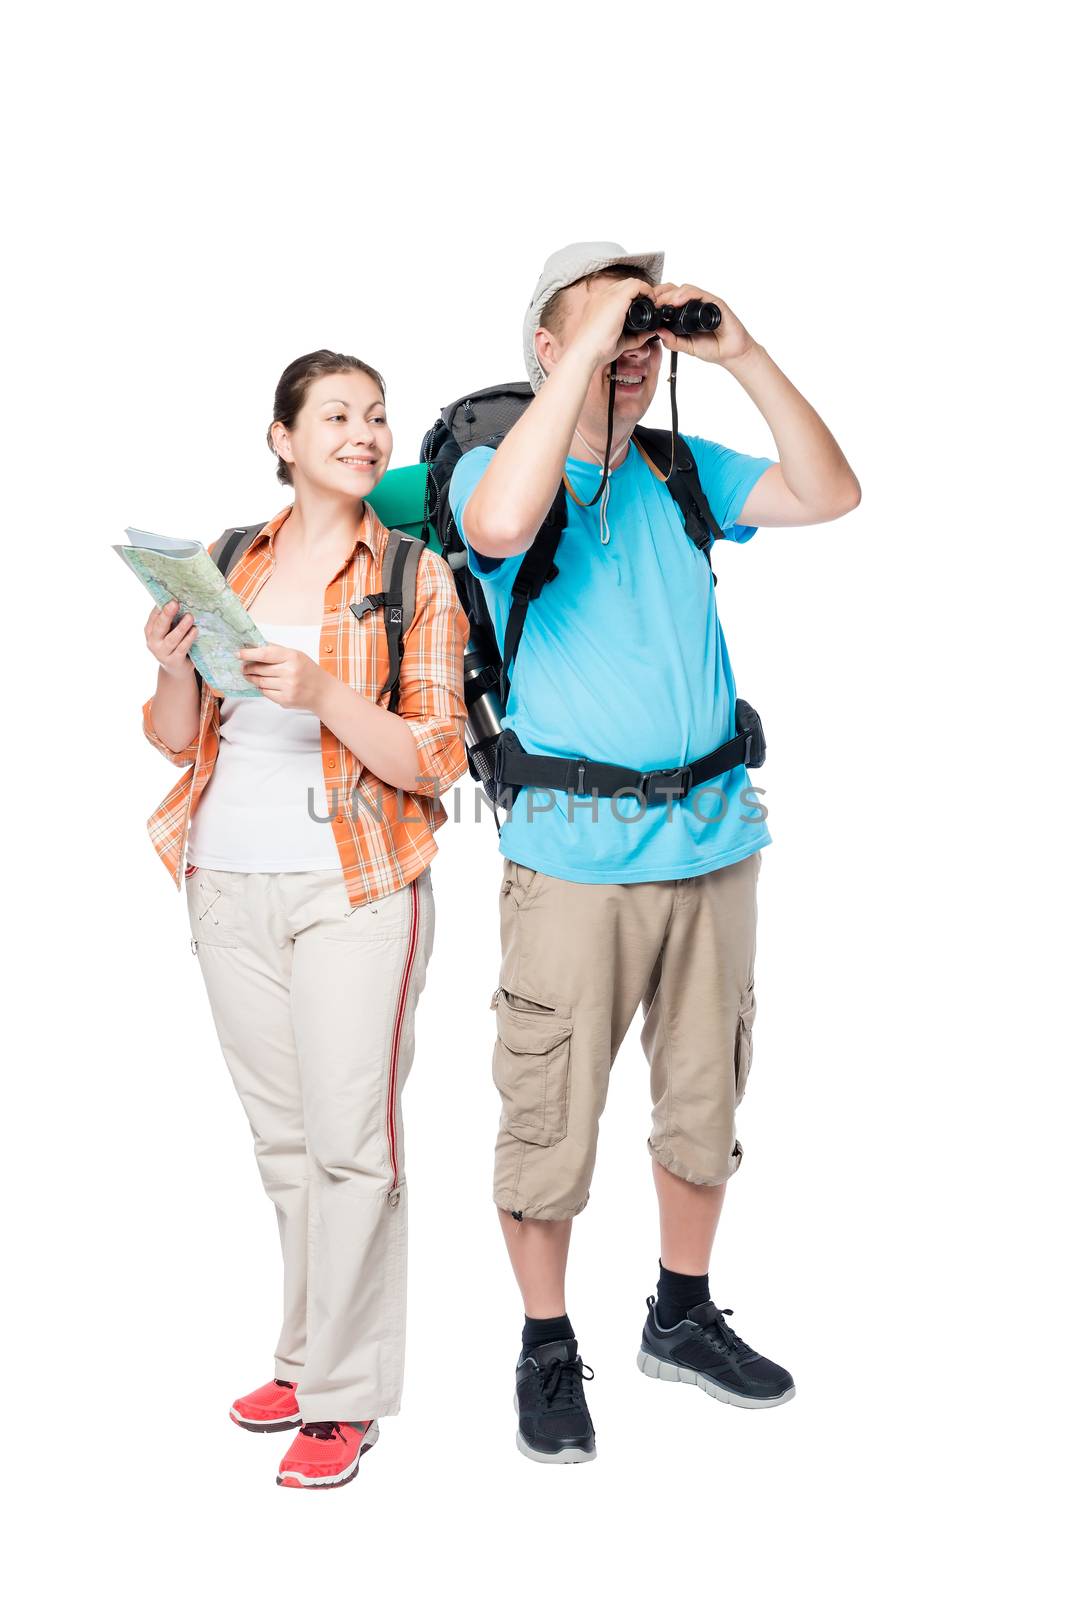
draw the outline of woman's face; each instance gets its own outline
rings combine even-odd
[[[370,493],[387,470],[394,442],[386,417],[384,401],[376,382],[363,372],[353,371],[324,375],[310,385],[292,430],[277,422],[272,433],[278,453],[290,466],[296,488],[303,481],[314,488],[361,499]]]

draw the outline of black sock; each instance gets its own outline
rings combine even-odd
[[[710,1297],[708,1275],[688,1275],[677,1273],[665,1268],[661,1261],[655,1311],[657,1321],[662,1328],[672,1327],[687,1316],[688,1312],[695,1307],[708,1301]]]
[[[527,1316],[524,1323],[522,1338],[522,1359],[526,1358],[532,1350],[541,1345],[553,1342],[572,1339],[576,1337],[568,1315],[564,1315],[557,1317],[537,1319]]]

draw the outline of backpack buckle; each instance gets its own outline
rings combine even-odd
[[[692,768],[688,765],[672,769],[662,769],[642,774],[641,780],[638,786],[639,791],[647,801],[660,798],[682,799],[689,793],[693,782]]]
[[[704,522],[697,512],[693,511],[687,518],[687,533],[691,540],[701,553],[707,554],[713,542],[711,534]]]
[[[760,768],[766,759],[766,741],[759,715],[753,707],[739,698],[736,703],[736,732],[745,737],[745,750],[743,762],[746,767]]]

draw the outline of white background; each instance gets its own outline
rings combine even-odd
[[[1049,219],[1055,205],[1052,12],[1036,5],[384,6],[60,6],[7,32],[4,94],[9,338],[3,392],[7,756],[4,894],[11,1041],[5,1078],[6,1469],[20,1593],[375,1592],[911,1595],[1053,1593],[1051,1476],[1063,1437],[1060,1196],[1065,1118],[1060,1020],[1063,493],[1059,464],[1064,313]],[[439,406],[469,388],[521,374],[521,314],[546,253],[583,236],[668,251],[668,274],[722,294],[831,424],[864,485],[861,510],[829,528],[769,532],[719,555],[719,600],[740,688],[764,714],[772,845],[762,870],[755,1066],[739,1126],[747,1157],[730,1194],[710,1280],[743,1335],[796,1373],[795,1403],[752,1414],[640,1377],[634,1358],[658,1254],[647,1154],[647,1072],[635,1033],[617,1061],[591,1205],[576,1227],[569,1304],[588,1362],[600,1458],[583,1473],[549,1474],[515,1452],[510,1388],[521,1317],[489,1197],[496,1100],[489,1076],[499,863],[491,826],[449,826],[434,870],[439,929],[405,1109],[412,1216],[410,1342],[405,1404],[353,1486],[335,1495],[280,1494],[273,1473],[287,1438],[253,1438],[228,1422],[230,1399],[268,1377],[281,1295],[275,1230],[189,945],[184,906],[148,843],[143,822],[178,774],[142,740],[138,711],[156,676],[141,636],[148,605],[108,549],[127,523],[205,539],[283,503],[263,440],[276,376],[293,356],[328,344],[385,370],[398,464],[411,461]],[[683,426],[746,451],[773,449],[763,421],[724,372],[686,362],[679,376]]]

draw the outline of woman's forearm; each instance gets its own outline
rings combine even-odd
[[[321,695],[315,711],[319,718],[368,770],[389,786],[406,791],[414,789],[420,777],[420,763],[414,735],[402,717],[378,706],[339,680],[324,673]]]
[[[151,714],[152,725],[163,742],[174,752],[181,751],[196,738],[199,726],[200,686],[191,662],[187,673],[178,674],[159,668],[156,691],[152,701]]]

